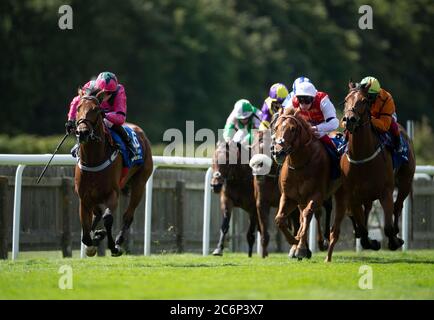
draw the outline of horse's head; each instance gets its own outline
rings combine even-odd
[[[214,193],[218,193],[221,191],[222,187],[226,181],[232,177],[233,173],[237,166],[241,164],[241,154],[245,148],[240,144],[232,141],[228,142],[218,142],[213,158],[212,165],[213,171],[213,175],[211,181],[211,186]]]
[[[342,120],[346,130],[352,133],[359,127],[366,124],[370,122],[370,102],[368,98],[368,92],[370,84],[361,87],[350,81],[349,84],[349,92],[345,99],[344,112],[344,116]]]
[[[77,108],[76,121],[76,128],[77,126],[76,135],[79,143],[85,143],[89,141],[89,139],[94,140],[101,140],[101,138],[95,134],[95,131],[102,128],[103,122],[103,111],[100,106],[102,95],[99,93],[95,95],[86,95],[82,92],[80,92],[80,102]]]
[[[313,138],[308,124],[301,118],[297,114],[296,110],[292,108],[287,108],[283,114],[276,120],[274,127],[274,132],[272,138],[272,155],[276,162],[281,165],[284,161],[287,155],[290,155],[294,151],[298,149],[306,139],[303,138],[307,135],[309,135],[309,141]]]

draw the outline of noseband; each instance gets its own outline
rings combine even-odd
[[[359,100],[353,105],[354,106],[348,108],[347,111],[348,112],[352,112],[352,113],[357,115],[359,117],[358,118],[354,124],[354,128],[353,126],[354,132],[357,128],[362,127],[370,123],[371,123],[369,115],[370,115],[369,106],[368,108],[367,106],[362,114],[357,113],[356,110],[355,106]],[[362,118],[365,114],[368,114],[368,119],[364,122],[360,123],[360,122]],[[370,103],[367,101],[360,100],[360,102],[365,103]],[[345,116],[345,113],[344,115],[344,119],[346,118],[347,120],[345,121],[348,121],[348,117]],[[346,104],[347,102],[346,98],[343,103]],[[358,91],[356,90],[358,89],[353,89],[354,92]]]
[[[282,146],[285,142],[285,139],[282,137],[277,140],[273,137],[272,149],[272,153],[277,154],[274,149],[274,144],[277,144],[283,147],[279,154],[282,154],[286,156],[291,154],[291,153],[295,151],[295,150],[290,143],[286,148]],[[278,118],[281,119],[291,119],[295,120],[298,126],[298,130],[299,130],[303,127],[299,119],[292,115],[282,115]],[[305,145],[306,145],[310,144],[313,138],[312,135],[310,139]],[[276,124],[276,129],[278,126],[276,122]]]
[[[98,123],[97,121],[93,122],[85,118],[84,118],[77,120],[76,126],[78,129],[78,126],[84,123],[90,130],[89,138],[92,140],[101,141],[102,141],[101,137],[97,136],[94,131],[98,128]],[[96,104],[98,109],[97,112],[97,117],[103,112],[101,108],[100,109],[100,104],[99,99],[93,96],[82,96],[81,99],[94,101]]]

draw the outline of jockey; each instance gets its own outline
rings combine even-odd
[[[311,124],[313,134],[325,144],[329,146],[334,150],[336,149],[331,139],[327,134],[337,129],[339,125],[339,121],[336,117],[336,111],[334,106],[328,97],[327,93],[318,91],[317,90],[312,83],[306,81],[297,85],[295,96],[291,100],[292,107],[299,110],[299,114],[308,122]]]
[[[233,110],[227,119],[223,134],[223,138],[228,143],[231,139],[236,142],[244,143],[250,145],[252,144],[254,136],[252,130],[259,128],[261,116],[261,111],[252,105],[248,100],[244,99],[239,99],[235,104]]]
[[[98,91],[103,91],[104,93],[103,99],[101,103],[101,107],[105,113],[104,122],[107,127],[115,131],[125,143],[127,147],[131,152],[133,157],[135,156],[135,148],[132,140],[122,125],[125,123],[127,106],[125,90],[122,84],[119,84],[115,74],[108,72],[103,72],[98,75],[97,79],[87,82],[82,88],[85,94],[91,94]],[[75,121],[77,110],[80,100],[80,96],[76,96],[70,104],[70,109],[68,115],[68,120],[65,125],[67,133],[72,133],[75,129]]]
[[[270,123],[274,114],[282,107],[283,102],[288,95],[288,91],[285,85],[280,83],[274,83],[270,88],[269,92],[269,96],[265,99],[261,110],[262,112],[262,116],[260,125],[259,130],[265,130],[270,128]]]
[[[362,79],[360,84],[362,88],[370,84],[368,92],[368,99],[371,104],[371,121],[375,128],[379,130],[382,133],[390,132],[396,152],[401,152],[400,134],[398,125],[396,121],[396,109],[392,95],[381,87],[379,81],[373,77],[369,76]]]
[[[292,88],[292,90],[288,95],[282,104],[282,105],[285,109],[288,105],[291,105],[291,101],[294,96],[296,95],[296,91],[299,84],[305,82],[310,82],[311,84],[311,80],[309,78],[302,76],[294,80]]]

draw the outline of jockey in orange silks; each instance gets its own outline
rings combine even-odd
[[[371,104],[371,121],[375,128],[382,133],[390,132],[396,152],[400,152],[401,145],[400,140],[400,134],[398,125],[396,121],[396,107],[392,95],[381,87],[379,82],[375,77],[368,76],[363,79],[360,84],[362,87],[370,84],[368,91],[368,99]]]

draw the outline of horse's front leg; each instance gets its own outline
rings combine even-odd
[[[396,250],[403,245],[404,241],[396,236],[395,231],[393,224],[393,213],[394,209],[393,196],[391,191],[387,191],[380,200],[384,212],[385,218],[385,224],[384,228],[385,234],[389,239],[388,245],[390,250]]]
[[[278,211],[275,218],[275,222],[278,227],[285,237],[287,241],[290,245],[296,245],[299,241],[289,232],[288,217],[294,210],[297,206],[297,202],[289,198],[282,192],[280,199]]]
[[[86,255],[89,256],[94,256],[96,253],[97,249],[93,244],[91,236],[92,220],[92,210],[89,208],[80,200],[80,205],[79,210],[80,220],[82,228],[82,242],[86,247]]]
[[[330,237],[330,226],[331,222],[332,206],[333,208],[332,201],[332,197],[328,198],[330,199],[325,200],[323,204],[323,208],[324,208],[326,213],[325,216],[325,220],[324,239],[322,247],[323,245],[324,250],[328,250],[327,249],[329,245]]]
[[[262,257],[264,258],[269,255],[267,250],[269,242],[270,237],[268,231],[268,217],[270,209],[270,206],[264,198],[264,190],[259,190],[256,195],[257,201],[256,199],[257,216],[261,238],[262,253]]]
[[[118,203],[118,198],[119,194],[114,189],[105,203],[107,207],[104,212],[103,217],[104,225],[106,229],[107,234],[108,248],[111,250],[112,256],[118,256],[122,255],[122,251],[120,246],[116,246],[113,237],[112,233],[113,219],[113,214],[112,214],[117,207]]]
[[[309,225],[313,215],[315,211],[319,210],[318,202],[319,204],[318,196],[314,196],[312,201],[311,199],[305,208],[300,207],[301,211],[300,213],[301,217],[301,223],[298,235],[299,239],[299,242],[296,250],[295,255],[299,260],[305,257],[309,258],[311,257],[311,253],[307,245],[307,237]]]
[[[98,247],[101,241],[105,238],[107,232],[103,229],[99,229],[95,231],[98,225],[102,218],[102,210],[100,207],[96,207],[93,211],[93,219],[91,229],[91,234],[93,246]]]
[[[257,219],[256,210],[252,210],[250,211],[249,212],[249,227],[247,233],[247,240],[249,249],[248,250],[248,257],[252,257],[253,248],[255,240],[255,232],[257,229]]]
[[[233,206],[231,201],[222,195],[221,198],[221,209],[223,217],[221,226],[220,230],[220,234],[219,241],[216,248],[213,252],[212,254],[215,256],[222,256],[223,254],[224,245],[225,237],[229,229],[231,214]]]

